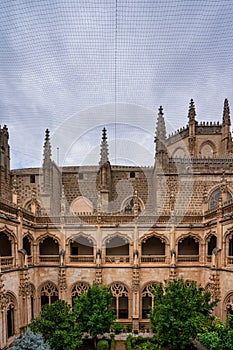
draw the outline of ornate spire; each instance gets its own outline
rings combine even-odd
[[[108,147],[107,136],[107,132],[106,128],[103,128],[102,133],[101,152],[100,150],[100,160],[99,165],[101,165],[101,166],[109,161],[108,156]]]
[[[44,158],[44,162],[52,160],[51,159],[51,148],[50,137],[50,133],[48,129],[46,129],[45,134],[44,151],[44,155],[43,153]]]
[[[156,148],[156,154],[161,151],[166,152],[166,146],[165,148],[166,138],[166,130],[165,121],[163,115],[164,115],[162,106],[160,106],[157,120],[156,137],[155,136]]]
[[[191,99],[190,102],[188,116],[189,122],[192,121],[196,120],[195,119],[196,113],[195,109],[195,105],[193,99]]]
[[[227,97],[224,101],[223,116],[223,123],[222,121],[223,126],[225,125],[229,125],[229,126],[231,125],[230,116],[230,110],[229,105]]]

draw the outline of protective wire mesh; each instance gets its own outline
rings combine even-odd
[[[98,105],[121,103],[138,105],[153,111],[147,115],[142,110],[138,118],[142,128],[148,123],[154,132],[157,107],[162,104],[171,129],[185,125],[189,99],[194,98],[199,120],[217,120],[221,118],[223,101],[226,96],[232,104],[233,62],[233,4],[231,0],[216,1],[200,0],[104,0],[32,1],[20,0],[16,1],[2,0],[0,4],[0,83],[1,124],[7,124],[10,129],[13,167],[40,165],[44,129],[47,127],[54,131],[69,117]],[[100,124],[111,123],[110,136],[116,140],[124,132],[140,139],[139,135],[128,126],[117,127],[118,121],[133,124],[135,111],[124,110],[124,118],[119,118],[117,108],[104,113]],[[93,125],[93,118],[87,114],[85,118],[76,117],[76,123],[81,125],[82,130],[89,130]],[[69,158],[69,164],[83,161],[78,155]],[[146,143],[146,135],[140,138]],[[153,139],[150,147],[153,154]],[[117,151],[116,143],[112,147]]]

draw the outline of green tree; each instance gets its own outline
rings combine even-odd
[[[74,299],[74,307],[82,308],[81,315],[80,319],[83,327],[83,331],[88,332],[94,339],[96,345],[96,339],[97,335],[102,335],[106,332],[109,332],[111,325],[116,318],[115,312],[112,306],[112,293],[107,286],[99,286],[98,284],[94,283],[92,287],[85,293],[84,293],[79,297]]]
[[[30,327],[33,332],[37,332],[42,334],[44,338],[50,345],[52,349],[57,350],[74,350],[82,344],[82,332],[80,321],[79,319],[80,317],[81,308],[77,306],[72,310],[69,304],[62,300],[59,300],[54,303],[43,307],[39,318],[33,320]]]
[[[44,342],[44,340],[41,334],[37,334],[33,333],[30,329],[27,329],[27,330],[22,336],[15,339],[14,342],[14,346],[9,349],[14,350],[50,350],[50,346]]]
[[[217,305],[217,301],[211,302],[210,293],[205,292],[202,287],[197,287],[195,282],[185,281],[182,279],[177,279],[173,281],[167,281],[154,286],[154,303],[155,307],[151,310],[150,316],[151,326],[157,336],[161,346],[167,346],[171,349],[178,349],[182,350],[193,348],[190,339],[191,338],[195,339],[198,333],[203,333],[211,328],[213,318],[211,315],[214,306]]]
[[[226,322],[225,326],[222,321],[216,318],[213,329],[212,331],[203,333],[198,336],[199,338],[200,343],[204,345],[208,350],[233,350],[233,337],[232,320],[232,316],[229,316],[226,321]]]

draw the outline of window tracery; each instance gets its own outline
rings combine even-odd
[[[112,292],[113,296],[113,305],[112,305],[116,312],[117,318],[120,319],[128,319],[128,299],[129,293],[127,289],[123,284],[117,282],[113,284],[112,284],[110,288]]]
[[[216,286],[212,283],[208,283],[205,288],[205,291],[210,293],[211,295],[211,302],[217,299],[217,291]]]
[[[218,188],[212,192],[209,199],[209,209],[212,209],[218,206],[219,204],[219,202],[221,198],[221,192],[220,188]],[[232,198],[232,197],[229,191],[227,191],[227,200],[231,200]]]
[[[50,304],[58,300],[58,290],[56,286],[52,283],[51,282],[47,282],[41,289],[41,306],[45,305],[46,304]]]
[[[232,293],[226,298],[225,303],[227,314],[228,315],[233,315],[233,293]]]
[[[142,292],[142,318],[144,319],[148,318],[150,313],[150,309],[154,307],[154,293],[153,293],[155,289],[155,282],[149,282],[144,288]]]
[[[76,283],[72,289],[72,294],[71,292],[72,298],[72,299],[77,296],[81,296],[81,294],[86,293],[87,293],[87,292],[90,287],[88,283],[83,282],[80,282]]]
[[[7,338],[8,338],[12,337],[15,333],[15,314],[16,302],[14,297],[11,293],[7,293],[5,294],[6,300],[5,299],[6,305],[6,316],[7,334]]]
[[[125,214],[132,214],[133,212],[134,206],[137,205],[137,209],[139,213],[142,211],[142,205],[139,199],[137,198],[135,198],[133,197],[129,198],[126,202],[124,206],[124,210]]]

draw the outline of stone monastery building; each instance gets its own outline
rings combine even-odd
[[[155,142],[155,162],[154,167],[114,166],[109,162],[108,151],[107,130],[103,128],[99,165],[58,167],[52,159],[49,131],[46,129],[42,168],[10,170],[10,151],[8,130],[6,126],[0,129],[0,306],[0,349],[4,348],[35,317],[39,315],[42,305],[62,298],[71,304],[73,298],[87,289],[95,281],[109,286],[113,293],[117,319],[122,323],[132,323],[134,328],[138,328],[140,323],[148,324],[148,314],[153,301],[152,287],[154,283],[178,277],[195,281],[221,300],[214,312],[223,319],[233,310],[233,147],[229,106],[226,98],[221,123],[197,122],[194,103],[191,99],[188,114],[188,125],[167,137],[162,107],[159,108]]]

